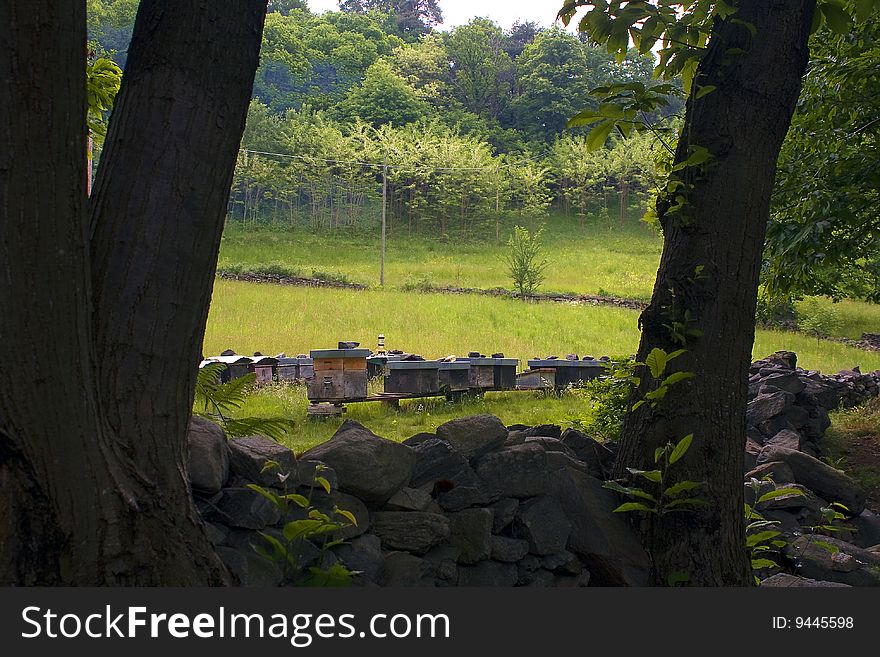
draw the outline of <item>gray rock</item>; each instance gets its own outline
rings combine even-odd
[[[366,534],[351,541],[335,547],[333,551],[340,562],[350,570],[357,572],[354,579],[354,584],[375,583],[380,583],[383,574],[384,558],[381,548],[381,542],[379,538],[371,534]]]
[[[541,564],[543,568],[557,575],[564,575],[575,576],[580,574],[583,569],[583,565],[577,556],[568,551],[564,551],[560,553],[544,556],[541,560]]]
[[[436,438],[436,434],[423,432],[415,435],[401,442],[406,445],[410,447],[414,447],[426,441],[431,439]]]
[[[448,545],[439,545],[428,552],[424,557],[431,565],[433,574],[439,585],[448,586],[456,586],[458,579],[458,561],[460,554],[460,550],[454,546]]]
[[[754,478],[760,480],[768,476],[774,483],[790,483],[794,482],[794,475],[789,466],[783,462],[779,461],[772,461],[759,465],[745,475],[745,480],[748,481]]]
[[[849,585],[836,582],[821,581],[784,573],[778,573],[760,582],[760,587],[779,588],[809,588],[832,587],[848,587]]]
[[[560,439],[556,438],[541,436],[530,436],[525,439],[524,444],[537,444],[544,448],[548,452],[563,453],[572,458],[576,458],[575,452],[563,443]]]
[[[805,486],[826,501],[841,503],[849,509],[851,515],[859,515],[865,509],[865,493],[857,483],[846,474],[817,459],[798,451],[770,445],[764,448],[758,458],[759,463],[782,461],[790,467],[796,482]]]
[[[511,430],[504,444],[507,446],[511,446],[525,443],[526,437],[525,431],[521,430]]]
[[[459,453],[447,442],[436,438],[432,438],[414,446],[415,460],[410,486],[418,488],[442,480],[449,481],[454,486],[475,487],[481,487],[482,483],[468,463],[467,459]]]
[[[573,450],[578,460],[587,464],[590,475],[601,479],[610,471],[614,458],[614,453],[604,445],[583,433],[577,430],[569,428],[561,435],[561,441],[568,447]]]
[[[493,561],[484,561],[475,565],[469,566],[459,566],[459,574],[458,585],[462,587],[512,587],[516,585],[518,578],[517,566],[513,564],[501,563]]]
[[[541,558],[534,555],[528,554],[518,562],[518,569],[533,572],[541,568]]]
[[[535,570],[530,570],[519,568],[518,571],[517,586],[539,588],[549,588],[555,586],[556,578],[553,573],[545,569],[540,568]]]
[[[541,496],[522,503],[517,516],[512,526],[513,537],[528,540],[530,553],[541,556],[558,553],[565,549],[571,530],[571,525],[559,502],[550,496]]]
[[[397,587],[434,586],[431,564],[426,560],[405,552],[392,552],[386,556],[383,567],[383,581],[385,586]]]
[[[801,450],[802,437],[798,432],[790,429],[783,429],[765,442],[765,446],[771,445],[772,446],[781,447],[796,450]]]
[[[562,430],[560,426],[549,424],[543,424],[541,425],[537,425],[524,430],[525,437],[548,437],[556,439],[561,439]]]
[[[800,576],[823,581],[829,581],[858,586],[880,586],[880,555],[862,549],[832,537],[816,535],[802,535],[788,543],[781,551]]]
[[[369,506],[378,507],[386,503],[393,494],[407,485],[412,476],[416,456],[412,449],[404,445],[377,436],[358,423],[349,420],[345,422],[330,440],[310,450],[303,455],[304,459],[322,461],[334,469],[338,477],[340,490],[361,498]]]
[[[343,529],[332,533],[332,537],[345,540],[354,538],[367,532],[370,527],[370,514],[364,503],[356,497],[334,489],[328,496],[322,489],[320,492],[313,493],[312,502],[315,507],[329,516],[334,521],[344,525]],[[336,512],[337,509],[349,512],[354,515],[356,523],[352,524],[346,517]]]
[[[491,537],[493,515],[491,510],[483,508],[473,508],[449,514],[450,527],[449,543],[460,551],[459,564],[473,564],[489,558],[492,548]]]
[[[227,482],[229,474],[229,446],[223,429],[209,420],[196,416],[192,416],[189,423],[187,435],[188,454],[187,467],[190,482],[194,491],[208,496],[216,494]]]
[[[516,516],[519,506],[519,501],[514,498],[502,498],[488,507],[493,511],[493,533],[498,534],[511,524]]]
[[[260,530],[277,523],[281,520],[281,514],[278,508],[263,496],[248,488],[227,488],[222,491],[223,495],[216,506],[217,510],[222,514],[223,523],[231,527],[255,530]]]
[[[747,437],[744,455],[744,470],[747,471],[753,470],[757,465],[757,458],[762,449],[762,445],[750,438]]]
[[[528,554],[529,548],[528,541],[521,539],[517,539],[500,536],[492,536],[491,541],[491,558],[496,561],[510,563],[518,562]]]
[[[443,510],[452,512],[462,510],[477,505],[484,505],[490,503],[496,495],[490,495],[484,486],[480,485],[478,486],[456,486],[451,490],[441,493],[438,498],[439,505]]]
[[[544,449],[537,445],[523,444],[502,449],[484,456],[476,462],[475,467],[477,474],[486,484],[489,489],[498,490],[505,496],[522,498],[543,494],[547,489],[547,472],[546,455]]]
[[[775,490],[789,490],[793,491],[762,502],[758,504],[758,511],[762,513],[769,510],[789,510],[805,508],[812,511],[814,516],[818,514],[823,505],[823,501],[818,499],[814,493],[802,485],[789,483],[779,484],[768,483],[761,486],[758,492],[758,500],[765,494]],[[744,494],[746,502],[755,505],[755,496],[752,488],[747,483],[744,488]]]
[[[425,512],[394,512],[376,512],[371,515],[372,532],[380,538],[384,547],[394,550],[403,550],[419,554],[423,554],[436,545],[448,538],[450,534],[450,521],[442,515]]]
[[[588,474],[590,474],[595,471],[585,463],[574,458],[560,451],[546,451],[546,457],[548,476],[553,476],[552,473],[563,468],[572,468]]]
[[[250,436],[232,439],[228,442],[230,450],[230,472],[245,480],[265,486],[279,486],[282,482],[281,478],[286,477],[296,483],[298,476],[296,459],[293,452],[288,448],[262,436]]]
[[[870,510],[866,509],[856,517],[850,520],[847,524],[852,525],[856,530],[854,537],[853,543],[862,548],[868,548],[880,544],[880,515],[877,514]]]
[[[439,426],[436,431],[437,437],[448,442],[454,449],[468,459],[472,459],[502,446],[507,438],[508,430],[498,417],[492,415],[485,414],[456,419]]]
[[[604,488],[601,481],[575,470],[568,469],[557,473],[550,481],[549,491],[560,503],[572,527],[567,548],[581,557],[595,584],[602,586],[631,585],[647,586],[650,567],[650,561],[635,533],[622,514],[612,513],[620,504],[618,497],[609,490]]]
[[[790,371],[771,374],[763,378],[762,381],[765,386],[769,386],[779,390],[795,394],[802,392],[805,388],[805,384],[799,377],[795,371]]]
[[[795,395],[781,390],[767,394],[760,394],[748,404],[747,411],[747,423],[752,426],[760,427],[763,424],[786,413],[794,404]]]
[[[265,559],[256,554],[251,548],[237,549],[222,546],[216,548],[217,554],[237,580],[244,587],[275,587],[280,585],[283,577],[282,572],[274,562]]]
[[[229,531],[224,525],[205,522],[205,530],[208,537],[212,544],[217,545],[223,545],[227,538]]]
[[[393,494],[386,504],[386,510],[403,511],[424,511],[430,506],[432,499],[428,493],[420,489],[406,487]]]

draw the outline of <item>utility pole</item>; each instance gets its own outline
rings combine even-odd
[[[387,154],[383,162],[382,177],[382,203],[381,226],[381,244],[380,267],[380,286],[384,287],[385,277],[385,262],[386,240],[386,224],[387,202],[387,175],[388,169]]]

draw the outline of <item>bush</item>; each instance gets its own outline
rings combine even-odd
[[[509,275],[517,292],[524,297],[533,294],[544,280],[544,271],[549,263],[541,258],[542,249],[541,240],[543,228],[539,229],[533,234],[521,226],[515,226],[514,231],[507,243],[508,248],[505,258]]]
[[[351,279],[345,274],[340,272],[332,271],[312,270],[312,278],[324,281],[347,285],[352,283]]]
[[[420,274],[409,273],[400,287],[401,290],[408,292],[429,292],[435,289],[435,283],[431,272],[425,272]]]
[[[791,328],[795,321],[795,311],[793,303],[790,297],[786,296],[772,296],[762,289],[758,295],[756,311],[756,324],[764,327],[773,328]]]
[[[842,327],[842,321],[835,307],[824,300],[816,297],[808,297],[795,304],[795,312],[799,329],[815,336],[817,340],[821,337],[831,335]]]
[[[590,408],[585,416],[578,418],[570,418],[568,422],[571,426],[599,440],[613,442],[619,440],[625,415],[628,409],[630,397],[634,387],[632,379],[635,367],[633,359],[627,356],[614,358],[607,366],[606,376],[587,382],[577,393],[583,395],[590,402]]]

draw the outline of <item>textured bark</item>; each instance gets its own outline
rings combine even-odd
[[[688,352],[671,362],[668,373],[679,370],[695,372],[696,378],[672,386],[665,400],[652,412],[646,404],[626,418],[616,476],[626,476],[626,466],[653,469],[654,448],[693,433],[695,438],[688,455],[668,472],[672,480],[706,481],[700,495],[710,506],[696,514],[672,513],[650,523],[645,540],[654,561],[656,583],[665,584],[670,573],[686,573],[693,585],[750,585],[750,566],[744,543],[742,480],[748,369],[754,337],[754,319],[760,263],[778,154],[796,103],[808,57],[807,36],[815,7],[815,0],[741,0],[735,19],[753,24],[755,35],[740,22],[718,21],[695,83],[717,89],[688,103],[685,127],[676,154],[676,164],[687,159],[689,145],[705,146],[714,157],[708,164],[683,170],[685,205],[680,212],[671,211],[669,202],[657,204],[666,239],[651,303],[641,317],[642,335],[638,356],[642,361],[655,346],[671,352],[684,346]],[[656,385],[646,371],[642,373],[641,395]],[[672,327],[691,332],[684,345],[673,334]]]
[[[0,583],[36,583],[154,585],[218,584],[228,581],[194,509],[185,474],[185,435],[228,190],[257,63],[266,2],[255,0],[185,2],[142,0],[138,14],[126,74],[111,123],[88,217],[85,205],[85,3],[14,0],[0,4],[0,271],[1,276],[0,353],[7,377],[0,389],[0,487],[6,500],[0,515]]]

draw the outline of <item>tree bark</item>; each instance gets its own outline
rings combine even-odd
[[[685,458],[669,470],[670,481],[689,480],[706,482],[698,494],[709,506],[695,513],[674,513],[649,519],[645,542],[654,563],[654,582],[663,585],[672,573],[684,573],[692,584],[708,586],[749,585],[752,578],[745,542],[742,483],[748,370],[754,337],[754,319],[760,264],[777,157],[796,103],[809,54],[807,42],[816,0],[741,0],[733,20],[718,20],[696,78],[674,162],[686,162],[693,146],[705,147],[713,156],[710,162],[675,173],[657,207],[664,233],[664,248],[651,303],[641,317],[642,335],[637,358],[642,362],[655,346],[670,352],[683,348],[687,351],[671,363],[669,370],[693,372],[696,378],[671,386],[665,400],[653,411],[647,403],[626,418],[615,477],[627,477],[626,467],[654,469],[654,449],[692,433],[695,439]],[[639,398],[658,385],[646,371],[640,371]],[[697,100],[694,91],[711,85],[716,88]],[[683,195],[685,206],[676,211],[672,199]],[[743,22],[753,25],[754,35]]]
[[[96,179],[89,219],[85,191],[85,4],[14,0],[0,4],[0,85],[0,270],[3,274],[0,353],[10,378],[0,389],[0,481],[5,501],[0,518],[0,580],[6,584],[151,585],[220,584],[228,581],[194,508],[185,472],[186,431],[229,186],[256,67],[266,2],[257,0],[182,3],[165,0],[141,1],[126,71]]]

